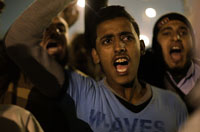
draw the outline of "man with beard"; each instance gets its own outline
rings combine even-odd
[[[153,37],[152,48],[147,51],[145,56],[143,56],[141,66],[141,74],[143,79],[153,85],[166,89],[173,91],[179,94],[186,103],[189,111],[190,113],[193,109],[187,101],[187,97],[192,90],[198,80],[200,76],[200,68],[193,60],[193,48],[195,43],[193,30],[191,25],[187,18],[180,14],[176,13],[170,13],[162,16],[156,23],[154,27],[153,33]]]
[[[74,99],[76,108],[77,116],[81,119],[88,123],[95,132],[116,131],[121,131],[125,132],[132,131],[166,131],[175,132],[186,118],[187,116],[187,111],[185,106],[178,96],[171,92],[160,89],[145,83],[138,79],[137,72],[140,60],[140,56],[144,54],[145,47],[143,41],[139,39],[139,29],[137,24],[133,18],[125,11],[124,7],[118,6],[109,6],[101,9],[97,12],[93,22],[91,23],[92,29],[91,33],[92,51],[93,60],[96,64],[100,63],[106,78],[97,82],[92,78],[83,76],[70,69],[61,69],[61,65],[57,64],[53,56],[49,56],[47,51],[37,45],[40,39],[41,31],[41,26],[44,30],[46,24],[58,13],[58,9],[62,10],[63,6],[67,4],[66,0],[58,0],[49,2],[48,0],[38,0],[19,17],[12,26],[9,31],[6,38],[7,51],[16,63],[22,67],[29,75],[38,87],[39,89],[43,91],[41,84],[48,85],[48,89],[52,92],[46,94],[57,96],[64,94],[64,98],[60,98],[60,108],[67,110],[67,105],[68,101],[65,100],[68,94]],[[44,72],[49,76],[43,78]],[[40,19],[42,16],[49,16],[44,19]],[[34,78],[37,74],[40,71],[38,78]],[[62,90],[67,88],[66,93]],[[68,110],[64,112],[67,114]],[[32,65],[27,65],[27,63]]]

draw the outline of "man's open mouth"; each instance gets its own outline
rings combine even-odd
[[[181,60],[182,55],[181,54],[183,49],[179,46],[173,46],[172,48],[171,46],[170,52],[169,52],[171,57],[173,61],[177,62],[177,61]]]
[[[171,46],[170,53],[170,54],[175,53],[179,53],[183,50],[178,46],[173,46],[172,48]]]
[[[60,50],[61,45],[56,41],[52,41],[48,42],[48,43],[46,47],[47,50],[49,55],[53,55],[58,53]]]
[[[54,48],[58,47],[58,46],[57,42],[49,42],[46,47],[47,51],[49,48]]]
[[[118,58],[115,60],[113,65],[114,65],[117,71],[117,72],[122,73],[126,72],[128,69],[129,58],[125,57],[122,57]]]

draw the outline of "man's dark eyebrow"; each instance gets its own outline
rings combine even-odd
[[[106,38],[112,38],[114,36],[111,34],[107,34],[109,35],[104,35],[104,36],[99,39],[102,40]]]
[[[123,35],[133,35],[133,33],[131,32],[122,32],[121,31],[120,36]]]
[[[162,32],[166,30],[171,30],[173,28],[170,27],[166,27],[160,30],[160,32]]]
[[[180,29],[183,29],[188,30],[188,27],[186,26],[181,26]]]
[[[111,38],[115,35],[109,34],[108,34],[104,36],[99,39],[102,40],[106,38]],[[131,32],[122,32],[118,34],[121,36],[122,35],[133,35],[133,33]]]
[[[61,27],[61,26],[65,27],[65,25],[61,22],[57,23],[57,25]]]
[[[167,30],[171,30],[173,28],[169,27],[166,27],[162,29],[161,28],[160,32]],[[187,30],[188,28],[186,26],[182,26],[180,27],[179,28],[179,29],[183,29]]]

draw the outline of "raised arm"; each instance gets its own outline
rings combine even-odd
[[[8,54],[19,67],[24,71],[34,84],[35,86],[40,88],[40,92],[47,96],[51,97],[55,97],[61,92],[61,87],[64,83],[64,74],[63,67],[56,62],[53,58],[49,56],[43,48],[39,46],[39,44],[42,38],[43,32],[49,25],[51,21],[60,11],[64,9],[67,4],[76,0],[36,0],[33,4],[29,6],[19,18],[13,23],[6,36],[5,41],[7,49]]]

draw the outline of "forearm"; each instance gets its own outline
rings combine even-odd
[[[47,54],[47,52],[40,47],[39,44],[42,38],[42,34],[45,29],[51,22],[52,18],[56,16],[61,10],[63,10],[66,4],[74,0],[36,0],[31,6],[27,8],[23,14],[15,21],[9,30],[6,36],[5,40],[7,51],[9,55],[27,75],[36,86],[40,88],[42,93],[46,94],[48,96],[55,96],[59,93],[60,89],[64,82],[64,76],[63,67],[59,65],[56,61]]]

